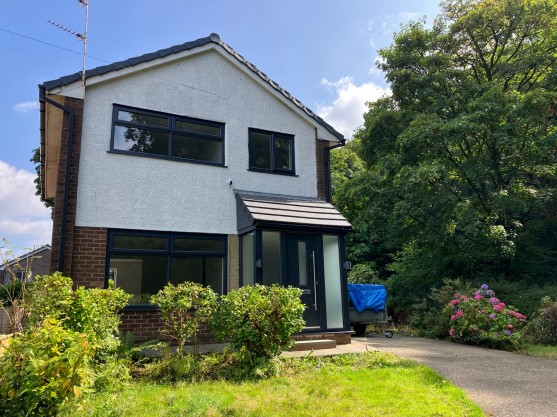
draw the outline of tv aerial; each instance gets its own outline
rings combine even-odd
[[[85,9],[85,13],[84,32],[79,32],[69,28],[57,22],[50,19],[48,21],[50,24],[70,34],[75,37],[78,41],[83,42],[83,56],[82,79],[82,85],[85,86],[86,84],[86,64],[87,42],[88,24],[88,20],[89,0],[77,0],[80,6]]]

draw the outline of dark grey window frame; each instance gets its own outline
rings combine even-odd
[[[205,120],[144,109],[137,108],[113,103],[112,123],[110,145],[110,153],[124,154],[151,158],[162,159],[216,166],[225,167],[225,123]],[[114,148],[114,136],[116,126],[120,126],[137,128],[160,132],[169,134],[168,153],[164,155],[122,150]],[[216,142],[220,142],[221,152],[221,162],[215,162],[172,156],[172,150],[173,138],[174,134],[186,135],[195,139],[199,139]],[[118,111],[132,112],[160,118],[166,118],[168,121],[167,127],[118,120]],[[181,130],[175,128],[176,121],[179,121],[219,128],[221,133],[219,137],[206,134],[192,132]]]
[[[248,153],[249,151],[248,159],[249,171],[285,175],[296,176],[295,169],[295,135],[271,131],[255,128],[248,128]],[[270,135],[270,169],[256,167],[252,167],[250,162],[251,156],[251,145],[250,140],[252,132]],[[284,139],[288,139],[290,142],[292,170],[288,170],[277,168],[275,166],[275,138]]]
[[[181,233],[148,231],[121,229],[109,229],[107,236],[107,250],[105,266],[105,288],[108,288],[108,284],[110,273],[110,261],[111,255],[122,255],[167,256],[166,283],[171,282],[172,278],[172,260],[182,258],[219,258],[223,260],[222,294],[227,294],[227,280],[228,252],[227,235],[215,234]],[[166,245],[166,249],[162,250],[156,249],[127,249],[114,247],[114,236],[162,237],[167,239]],[[175,240],[181,238],[203,240],[220,240],[222,243],[222,251],[187,251],[175,249]],[[126,306],[124,310],[157,310],[157,306],[150,304],[135,304]]]

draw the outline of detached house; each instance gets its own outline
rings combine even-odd
[[[51,269],[72,277],[77,284],[92,287],[105,287],[110,279],[134,297],[123,314],[123,329],[133,331],[138,339],[155,338],[160,324],[155,306],[149,304],[149,297],[169,282],[193,281],[210,286],[219,293],[254,283],[292,285],[302,289],[307,333],[347,335],[349,330],[344,261],[344,238],[351,226],[330,203],[328,150],[344,144],[343,136],[214,34],[208,37],[87,71],[83,86],[81,72],[40,84],[41,184],[44,199],[55,201]]]

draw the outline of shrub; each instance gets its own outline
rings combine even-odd
[[[128,367],[118,359],[118,351],[120,344],[117,336],[120,321],[119,312],[127,303],[130,296],[120,289],[87,289],[80,287],[74,290],[72,280],[57,272],[52,275],[38,277],[34,285],[27,290],[24,301],[29,315],[25,326],[30,331],[39,326],[46,320],[52,318],[57,319],[66,330],[86,335],[88,342],[95,347],[95,354],[90,363],[93,372],[96,376],[95,383],[95,388],[100,389],[109,387],[113,381],[116,384],[129,378]]]
[[[19,299],[21,294],[23,285],[21,281],[16,281],[4,285],[0,285],[0,306],[7,306],[11,305],[13,299]]]
[[[279,354],[283,349],[291,347],[294,343],[291,337],[293,333],[301,331],[305,323],[302,317],[305,307],[300,300],[301,292],[298,288],[290,287],[281,287],[275,284],[269,287],[260,285],[252,286],[247,286],[231,291],[226,295],[221,297],[216,313],[212,317],[210,321],[212,332],[218,339],[229,341],[232,347],[239,350],[243,349],[256,357],[270,358]]]
[[[217,297],[214,291],[210,288],[191,282],[185,282],[175,286],[170,283],[162,289],[155,295],[151,297],[151,303],[158,305],[161,316],[167,326],[162,333],[177,341],[177,353],[179,357],[183,357],[183,349],[185,345],[189,340],[193,340],[194,346],[194,353],[198,353],[197,333],[201,324],[208,321],[215,309]]]
[[[348,282],[356,284],[375,284],[382,283],[379,277],[377,272],[371,265],[367,264],[358,264],[353,267],[348,276]]]
[[[95,354],[95,346],[88,342],[87,335],[65,328],[62,322],[54,318],[49,318],[34,328],[28,330],[17,338],[13,338],[0,360],[0,415],[27,416],[48,416],[57,415],[62,409],[71,407],[87,388],[91,386],[94,380],[89,363]]]
[[[552,301],[551,297],[544,297],[541,302],[541,306],[533,318],[528,323],[525,327],[523,332],[526,340],[532,343],[547,345],[557,345],[557,301]]]
[[[524,324],[526,317],[517,312],[495,297],[495,293],[489,289],[488,284],[483,284],[471,298],[457,293],[447,307],[447,313],[450,317],[451,324],[449,332],[449,336],[454,340],[461,343],[475,344],[504,349],[512,349],[520,346],[521,338],[517,331]]]
[[[467,293],[473,291],[471,285],[459,279],[444,279],[441,286],[432,288],[430,294],[420,302],[415,304],[411,311],[411,326],[418,335],[433,338],[446,338],[450,328],[450,322],[447,321],[444,311],[448,303],[452,300],[455,293]]]

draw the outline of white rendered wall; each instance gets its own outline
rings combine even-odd
[[[290,195],[313,197],[317,196],[315,142],[315,127],[280,101],[247,75],[214,50],[149,70],[88,87],[86,91],[79,172],[76,226],[83,226],[166,231],[237,234],[234,189]],[[226,168],[131,155],[109,154],[112,123],[113,103],[225,123],[225,162]],[[295,169],[297,177],[254,172],[248,171],[248,131],[250,127],[295,135]],[[233,184],[228,186],[227,179],[231,179]]]

